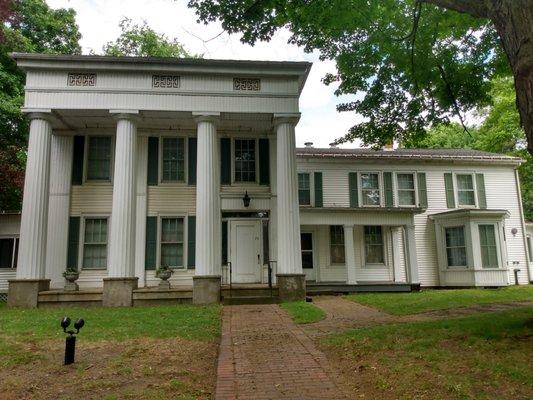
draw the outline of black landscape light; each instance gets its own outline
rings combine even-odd
[[[71,330],[66,329],[70,326],[71,320],[69,317],[65,316],[61,321],[61,326],[64,332],[68,334],[66,338],[64,365],[68,365],[74,363],[75,355],[76,336],[75,335],[79,333],[80,329],[84,326],[84,320],[80,318],[74,322],[74,329],[77,331]]]
[[[251,199],[246,190],[244,197],[242,198],[244,207],[247,208],[249,207]]]

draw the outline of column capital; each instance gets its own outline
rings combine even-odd
[[[216,124],[219,121],[221,113],[219,112],[198,111],[196,112],[192,111],[192,116],[196,123],[203,122],[211,122]]]
[[[30,120],[38,119],[45,120],[51,123],[52,123],[55,117],[54,116],[51,109],[31,108],[22,108],[21,111],[26,114],[26,117]]]
[[[140,120],[140,114],[139,110],[125,109],[110,109],[109,112],[113,117],[116,120],[129,120],[136,123]]]
[[[276,127],[281,124],[286,123],[296,126],[301,116],[301,113],[277,113],[273,115],[273,123],[274,127]]]

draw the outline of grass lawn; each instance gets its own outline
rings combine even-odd
[[[321,309],[312,303],[308,303],[304,301],[296,301],[292,302],[286,302],[280,304],[281,308],[287,311],[294,321],[295,323],[300,324],[312,323],[317,322],[325,318],[325,312]]]
[[[462,307],[484,304],[497,303],[506,303],[520,301],[533,301],[533,285],[525,285],[523,286],[514,286],[496,289],[466,289],[444,290],[424,290],[419,292],[403,293],[359,293],[347,296],[347,298],[358,303],[374,307],[391,314],[398,315],[405,315],[437,310],[441,310]]]
[[[134,398],[145,399],[209,399],[215,388],[217,344],[220,333],[220,306],[201,307],[188,305],[122,308],[8,309],[3,303],[0,307],[0,383],[3,399],[33,398],[38,399],[59,399],[82,398],[115,399]],[[76,363],[70,366],[63,366],[64,338],[59,322],[66,314],[73,320],[82,317],[86,322],[77,339]]]
[[[533,308],[521,308],[516,310],[479,314],[436,321],[385,325],[354,330],[322,339],[321,346],[345,383],[354,394],[354,398],[405,399],[533,399],[533,371],[531,367],[533,358]]]

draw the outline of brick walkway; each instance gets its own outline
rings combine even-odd
[[[346,398],[331,378],[331,372],[324,354],[317,349],[310,338],[276,305],[224,306],[222,321],[222,337],[218,362],[216,400],[231,399],[341,399]]]

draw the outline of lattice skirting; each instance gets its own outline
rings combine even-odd
[[[7,293],[4,293],[0,292],[0,302],[6,302],[7,300]]]

